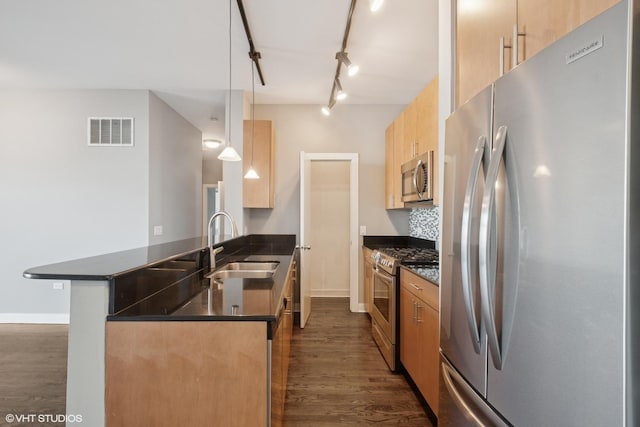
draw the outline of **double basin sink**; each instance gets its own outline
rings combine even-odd
[[[280,262],[274,261],[263,262],[259,261],[254,262],[250,261],[242,261],[238,262],[230,262],[210,273],[204,277],[214,279],[241,278],[272,278]]]

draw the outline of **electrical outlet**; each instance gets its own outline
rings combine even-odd
[[[52,288],[55,290],[63,290],[64,288],[64,282],[53,282],[52,284]]]
[[[363,236],[367,234],[366,227],[366,225],[361,225],[360,228],[360,235]]]
[[[163,233],[163,227],[162,225],[158,225],[153,227],[153,232],[154,236],[161,236]]]

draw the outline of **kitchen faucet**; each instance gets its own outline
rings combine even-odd
[[[215,249],[212,248],[213,242],[213,238],[212,227],[217,217],[222,216],[226,217],[230,222],[232,226],[232,232],[231,237],[234,238],[238,235],[238,231],[237,226],[235,221],[230,214],[224,211],[216,211],[211,217],[208,223],[207,234],[207,242],[210,253],[210,260],[211,270],[215,269],[215,256],[225,249],[221,246]]]

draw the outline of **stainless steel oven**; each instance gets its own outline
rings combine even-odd
[[[400,367],[399,319],[399,264],[429,264],[437,266],[439,256],[437,252],[430,248],[414,247],[388,247],[378,249],[372,252],[373,266],[373,303],[370,310],[372,322],[372,335],[375,341],[391,371],[396,372]]]
[[[373,306],[371,311],[372,321],[372,335],[391,370],[393,371],[397,370],[396,325],[396,287],[397,285],[396,276],[390,274],[379,268],[374,267],[373,276]]]

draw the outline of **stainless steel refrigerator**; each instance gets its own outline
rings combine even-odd
[[[640,426],[637,365],[640,361],[639,341],[640,223],[640,47],[633,47],[633,38],[640,39],[637,1],[623,1],[512,70],[453,113],[446,121],[441,276],[441,368],[439,426],[505,425],[528,426]]]

